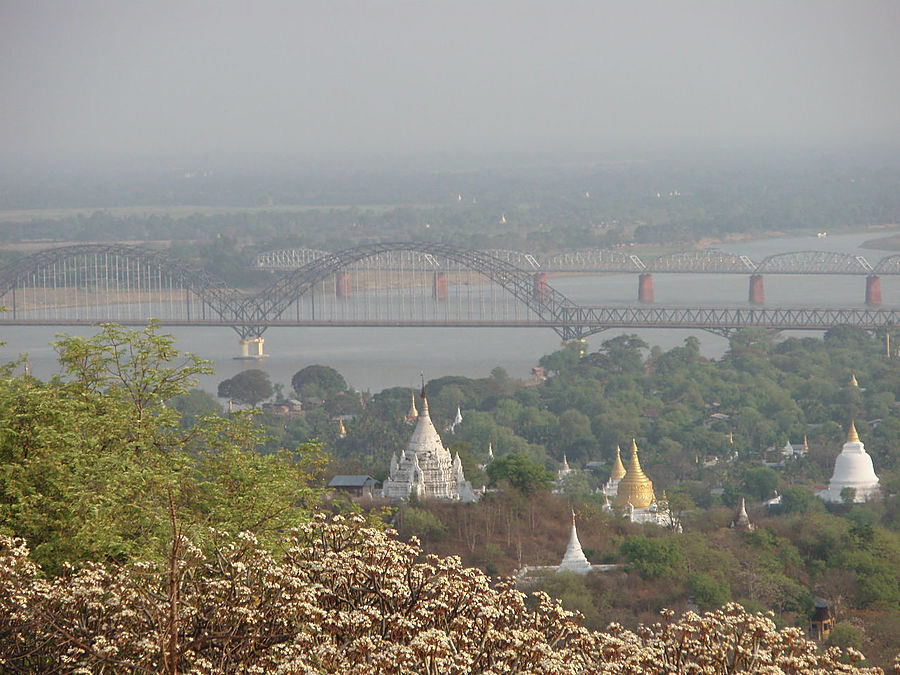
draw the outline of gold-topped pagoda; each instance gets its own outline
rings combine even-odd
[[[857,430],[856,431],[854,420],[851,419],[851,423],[847,438],[847,443],[859,443],[860,441]]]
[[[622,464],[620,447],[617,444],[616,451],[616,455],[610,478],[619,481],[626,476],[626,470],[623,463]]]
[[[406,424],[415,424],[419,417],[419,413],[416,407],[415,400],[415,393],[411,393],[411,405],[410,409],[405,418]]]
[[[619,483],[626,474],[626,470],[622,462],[619,446],[617,444],[615,460],[609,479],[603,486],[602,491],[606,496],[615,497],[617,493]]]
[[[655,500],[652,481],[645,475],[640,465],[636,440],[633,438],[632,449],[632,456],[626,473],[619,483],[616,498],[614,502],[615,506],[626,507],[629,503],[636,510],[648,508]]]

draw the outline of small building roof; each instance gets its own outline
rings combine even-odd
[[[361,488],[370,485],[375,485],[377,481],[372,477],[368,475],[337,475],[329,482],[328,487],[354,487]]]

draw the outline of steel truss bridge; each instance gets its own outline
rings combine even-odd
[[[260,338],[267,328],[279,326],[376,326],[541,327],[554,329],[563,339],[579,339],[610,328],[691,328],[724,334],[749,325],[776,330],[825,330],[841,323],[872,330],[900,324],[900,312],[891,309],[643,306],[604,307],[578,305],[547,283],[546,268],[532,256],[528,259],[510,251],[475,251],[432,242],[377,243],[333,253],[318,251],[279,253],[281,261],[295,266],[255,293],[230,288],[221,280],[164,253],[147,248],[122,245],[85,245],[50,249],[20,259],[0,270],[0,325],[87,325],[109,321],[138,326],[153,317],[165,325],[231,326],[245,342]],[[665,256],[645,264],[634,256],[601,252],[611,271],[666,272],[769,273],[842,274],[900,274],[900,256],[890,256],[874,267],[857,257],[809,252],[773,256],[758,264],[741,257],[706,256],[706,252]],[[557,256],[556,269],[563,269],[563,260],[574,270],[586,260],[573,253]],[[784,272],[789,261],[805,271]],[[684,269],[694,264],[706,269]]]
[[[802,251],[776,254],[756,262],[745,256],[712,249],[679,252],[664,255],[645,261],[634,255],[615,250],[595,249],[579,249],[559,253],[542,260],[532,254],[511,250],[490,250],[482,252],[523,270],[556,273],[584,273],[588,274],[624,272],[643,273],[781,274],[900,275],[900,254],[886,257],[873,266],[864,256],[829,251]],[[304,248],[267,251],[258,255],[254,265],[259,269],[278,271],[292,271],[300,268],[316,259],[332,255],[326,251]],[[372,266],[388,269],[393,261],[391,257],[375,255],[371,262]]]

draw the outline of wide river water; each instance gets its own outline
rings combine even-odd
[[[485,378],[495,366],[502,366],[511,376],[526,378],[541,356],[560,348],[559,336],[549,329],[374,328],[294,328],[268,329],[264,335],[267,358],[261,361],[236,361],[239,348],[236,334],[228,328],[165,328],[177,338],[176,347],[213,361],[216,374],[202,379],[199,387],[215,393],[218,382],[246,368],[261,368],[290,392],[290,377],[308,364],[327,364],[341,372],[353,388],[375,392],[391,386],[415,386],[422,371],[428,380],[450,374]],[[865,276],[766,275],[765,280],[766,306],[803,306],[864,307]],[[654,274],[655,301],[660,304],[719,306],[747,306],[749,275]],[[863,255],[872,265],[893,252],[859,248],[864,241],[889,234],[868,232],[825,237],[794,237],[722,244],[722,250],[747,256],[757,262],[770,255],[794,251],[823,250]],[[637,274],[588,276],[549,276],[550,285],[582,305],[619,305],[637,302]],[[50,344],[61,330],[50,327],[4,327],[0,336],[0,363],[27,352],[32,374],[45,379],[57,371],[56,355]],[[682,344],[689,334],[699,338],[704,356],[719,359],[727,348],[727,339],[703,331],[659,329],[638,331],[606,331],[588,338],[589,348],[597,348],[601,342],[622,333],[636,333],[648,343],[668,349]],[[900,307],[900,277],[881,277],[884,307]],[[92,329],[68,329],[73,334],[89,335]]]

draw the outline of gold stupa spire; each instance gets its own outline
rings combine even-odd
[[[619,483],[617,494],[614,505],[623,507],[630,503],[636,509],[647,509],[655,499],[652,482],[643,472],[638,457],[638,452],[635,439],[633,439],[632,448],[632,456],[626,474]]]
[[[411,407],[406,417],[406,422],[410,423],[414,422],[418,417],[419,413],[416,407],[415,402],[415,394],[411,392]]]
[[[860,440],[853,420],[851,418],[851,425],[848,434],[846,443],[856,443],[860,442]]]
[[[857,387],[859,386],[857,380],[855,376],[855,373],[851,373],[850,384],[850,386]]]
[[[808,452],[809,448],[807,440],[807,436],[808,435],[804,434],[802,449],[804,453]]]
[[[626,470],[622,462],[620,452],[620,448],[617,444],[615,461],[611,473],[610,478],[614,480],[621,480],[626,474]]]
[[[344,425],[343,419],[339,419],[339,434],[340,438],[344,438],[347,434],[346,429]]]

